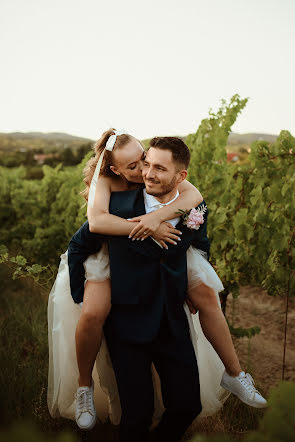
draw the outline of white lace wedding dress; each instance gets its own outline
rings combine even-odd
[[[52,418],[61,416],[75,420],[75,394],[78,387],[78,371],[75,346],[75,332],[81,309],[79,305],[75,304],[71,296],[67,252],[62,254],[57,276],[48,299],[48,323],[49,357],[48,389],[47,396],[48,407]],[[224,370],[224,366],[217,354],[202,332],[198,315],[191,315],[185,303],[184,308],[187,315],[192,342],[194,347],[198,364],[200,384],[202,411],[198,418],[208,416],[217,412],[229,395],[219,384]],[[117,425],[120,421],[121,413],[120,402],[115,377],[104,337],[93,369],[94,391],[96,411],[100,420],[104,421],[109,417],[111,422]],[[187,252],[187,263],[189,287],[191,288],[202,282],[214,289],[220,306],[218,292],[223,291],[223,285],[213,268],[204,257],[202,251],[190,247]],[[103,280],[109,278],[109,259],[106,243],[101,251],[89,257],[84,263],[86,279],[93,280]],[[155,397],[154,423],[159,420],[164,410],[161,394],[160,381],[156,371],[153,366],[153,374]]]

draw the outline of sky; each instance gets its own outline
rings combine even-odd
[[[217,110],[222,98],[228,100],[237,92],[242,98],[249,97],[249,102],[232,128],[234,132],[242,133],[253,132],[277,134],[284,128],[295,134],[295,0],[45,0],[0,0],[0,132],[28,131],[61,132],[96,139],[109,127],[122,128],[141,139],[159,135],[185,135],[196,131],[202,119],[207,117],[209,109]]]

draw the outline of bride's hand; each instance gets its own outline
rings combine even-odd
[[[171,224],[167,222],[163,222],[152,236],[152,237],[160,243],[164,248],[168,249],[166,242],[167,242],[174,245],[178,244],[176,243],[181,240],[180,236],[182,233],[181,231],[174,228]]]
[[[145,239],[150,236],[154,234],[159,227],[161,223],[161,220],[156,212],[150,212],[152,213],[144,214],[144,215],[133,218],[128,219],[128,221],[132,222],[136,222],[138,223],[130,233],[129,237],[133,239]]]
[[[196,314],[197,310],[195,306],[193,304],[191,300],[187,297],[185,300],[186,304],[187,304],[191,314]]]

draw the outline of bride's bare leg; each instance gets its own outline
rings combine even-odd
[[[83,304],[79,321],[77,325],[75,337],[76,341],[76,352],[79,371],[79,386],[91,386],[92,382],[92,372],[95,360],[101,344],[104,323],[109,313],[111,306],[111,296],[110,279],[101,282],[87,281],[85,286]]]
[[[189,298],[198,310],[200,323],[205,336],[214,348],[224,365],[228,374],[232,376],[238,376],[242,370],[236,353],[233,344],[229,329],[223,313],[218,304],[214,290],[202,283],[189,291]]]

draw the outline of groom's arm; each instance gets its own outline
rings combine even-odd
[[[90,232],[88,221],[86,221],[71,238],[68,248],[68,261],[70,281],[71,293],[74,302],[78,304],[83,301],[85,277],[84,261],[88,258],[88,256],[99,251],[102,245],[102,242],[107,239],[107,237],[99,234]]]

